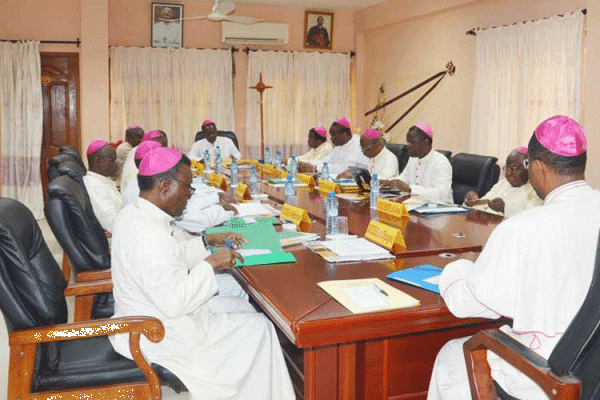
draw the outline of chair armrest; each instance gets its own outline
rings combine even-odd
[[[465,342],[463,346],[473,400],[494,400],[498,398],[492,379],[490,367],[487,361],[487,350],[491,351],[516,368],[535,382],[554,400],[578,399],[581,391],[581,382],[573,376],[557,376],[550,369],[545,359],[498,329],[487,329],[479,332]]]
[[[66,287],[64,292],[65,296],[76,296],[92,295],[100,293],[107,293],[112,292],[113,288],[112,280],[108,279],[109,280],[105,280],[86,282],[81,282],[72,284]]]
[[[15,330],[10,333],[9,344],[13,346],[35,344],[48,342],[74,340],[86,337],[106,336],[119,333],[132,333],[143,334],[149,340],[155,343],[162,340],[165,332],[162,323],[157,318],[136,316],[110,319],[102,319],[70,324],[63,324],[19,330]]]
[[[86,282],[102,280],[111,279],[111,269],[99,269],[101,270],[96,270],[84,271],[77,273],[76,280],[78,282]]]

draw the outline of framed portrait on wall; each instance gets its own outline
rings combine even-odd
[[[331,12],[305,11],[304,34],[304,48],[328,49],[332,50],[333,32],[333,28],[334,14]]]
[[[177,4],[151,3],[151,21],[152,25],[151,34],[151,47],[183,47],[183,5]]]

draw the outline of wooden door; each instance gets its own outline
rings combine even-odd
[[[68,144],[80,150],[79,102],[78,95],[79,69],[79,53],[41,53],[41,63],[43,106],[43,136],[41,156],[41,172],[44,197],[44,202],[47,198],[46,189],[48,184],[47,171],[48,160],[59,153],[59,145]]]

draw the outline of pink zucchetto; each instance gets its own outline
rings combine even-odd
[[[175,166],[182,158],[182,153],[176,150],[171,148],[160,147],[151,150],[144,156],[140,164],[138,174],[144,176],[152,176],[167,171]]]
[[[215,125],[215,124],[212,120],[208,119],[205,119],[202,123],[202,125],[200,126],[204,127],[204,126],[212,124]]]
[[[535,135],[540,144],[551,152],[562,156],[571,157],[577,156],[585,152],[587,148],[587,142],[584,129],[578,122],[566,116],[561,115],[557,115],[546,120],[539,125],[535,131]]]
[[[381,137],[381,136],[380,132],[375,129],[371,128],[367,129],[361,134],[366,138],[371,139],[377,139]]]
[[[152,150],[158,147],[161,147],[161,144],[156,141],[151,140],[140,143],[137,147],[134,155],[134,159],[136,160],[140,160],[144,158],[144,156]]]
[[[163,135],[160,131],[156,130],[155,130],[145,133],[145,135],[143,137],[142,142],[153,139],[157,137],[163,136]]]
[[[515,151],[522,154],[527,155],[528,153],[528,148],[524,146],[522,146],[515,149],[513,150]]]
[[[415,123],[414,126],[415,126],[425,133],[425,134],[431,138],[433,137],[433,133],[431,128],[429,124],[425,123]]]
[[[88,147],[86,151],[86,155],[89,155],[97,151],[107,145],[109,145],[109,143],[103,140],[93,140]]]
[[[316,126],[312,129],[319,135],[322,137],[327,138],[327,131],[325,127],[321,126]]]
[[[128,129],[140,128],[140,127],[134,124],[131,124],[127,126],[127,130]]]
[[[335,120],[335,122],[349,129],[351,128],[350,125],[349,121],[345,118],[339,118]]]

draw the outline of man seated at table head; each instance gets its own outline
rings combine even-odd
[[[144,157],[140,165],[138,178],[140,197],[135,205],[127,207],[119,214],[113,235],[111,256],[115,303],[114,318],[137,315],[157,317],[165,327],[165,338],[157,344],[141,339],[141,349],[147,359],[168,369],[183,382],[194,399],[220,399],[231,398],[264,399],[295,399],[294,393],[274,327],[264,315],[258,312],[245,300],[228,296],[215,296],[217,289],[215,271],[231,268],[237,260],[244,260],[234,249],[224,248],[213,254],[205,248],[204,242],[219,247],[231,240],[236,248],[246,241],[244,237],[230,232],[215,234],[179,242],[172,235],[171,221],[182,213],[192,192],[192,174],[189,158],[176,150],[161,147],[152,150]],[[126,357],[131,358],[128,335],[115,335],[110,338],[115,350]]]
[[[331,153],[319,164],[317,164],[315,169],[320,173],[323,163],[327,162],[329,170],[330,176],[334,178],[346,171],[350,167],[364,169],[368,169],[368,159],[363,154],[361,150],[359,136],[352,134],[349,121],[345,118],[337,118],[330,127],[329,132],[331,141],[334,147]]]
[[[325,127],[321,126],[315,126],[308,131],[308,145],[310,150],[306,153],[297,157],[300,169],[300,163],[310,164],[311,167],[322,163],[323,159],[329,155],[333,149],[332,144],[327,139],[327,131]]]
[[[140,144],[144,136],[144,132],[142,128],[134,124],[128,126],[126,130],[125,141],[120,144],[116,149],[117,157],[117,161],[120,167],[122,167],[129,153],[132,149]]]
[[[216,124],[211,119],[205,119],[202,124],[201,129],[205,136],[205,138],[195,142],[192,146],[189,153],[189,158],[196,159],[203,159],[205,150],[209,150],[211,159],[214,159],[215,155],[216,146],[220,146],[221,156],[223,158],[229,158],[234,157],[237,159],[241,158],[241,154],[231,139],[226,137],[218,136]]]
[[[95,140],[91,142],[86,151],[88,163],[88,170],[83,179],[84,184],[89,196],[95,216],[106,231],[112,232],[115,218],[122,207],[122,200],[121,195],[117,189],[115,180],[117,176],[118,170],[117,158],[115,148],[109,143],[103,140]]]
[[[410,158],[405,168],[399,176],[388,182],[382,182],[382,185],[387,185],[429,201],[449,203],[453,203],[452,190],[452,167],[446,156],[432,149],[433,131],[427,123],[416,123],[407,131],[407,148]]]
[[[529,181],[528,171],[524,164],[528,153],[527,147],[520,147],[515,149],[507,156],[505,165],[503,168],[506,177],[497,183],[481,199],[475,191],[468,192],[465,196],[465,205],[484,210],[490,209],[499,213],[503,213],[505,217],[510,217],[523,210],[542,204],[542,200],[538,197]]]
[[[461,260],[446,265],[439,279],[439,288],[449,310],[457,317],[512,318],[512,326],[503,326],[503,331],[543,357],[548,357],[580,307],[588,291],[593,273],[600,222],[600,192],[590,187],[584,180],[586,160],[586,138],[583,127],[569,117],[558,115],[543,122],[537,127],[529,142],[527,160],[530,183],[545,204],[524,211],[504,221],[495,228],[476,262]],[[438,353],[429,389],[428,399],[464,399],[471,398],[462,345],[467,338],[449,341]],[[509,395],[522,399],[548,399],[539,387],[489,351],[487,357],[492,370],[492,376]]]
[[[121,190],[134,180],[135,183],[138,170],[135,165],[135,161],[134,157],[137,145],[128,155],[123,166],[121,174],[120,184]],[[168,147],[168,139],[164,131],[157,130],[153,130],[146,133],[143,137],[141,142],[149,141],[149,140],[158,142],[164,147]]]

